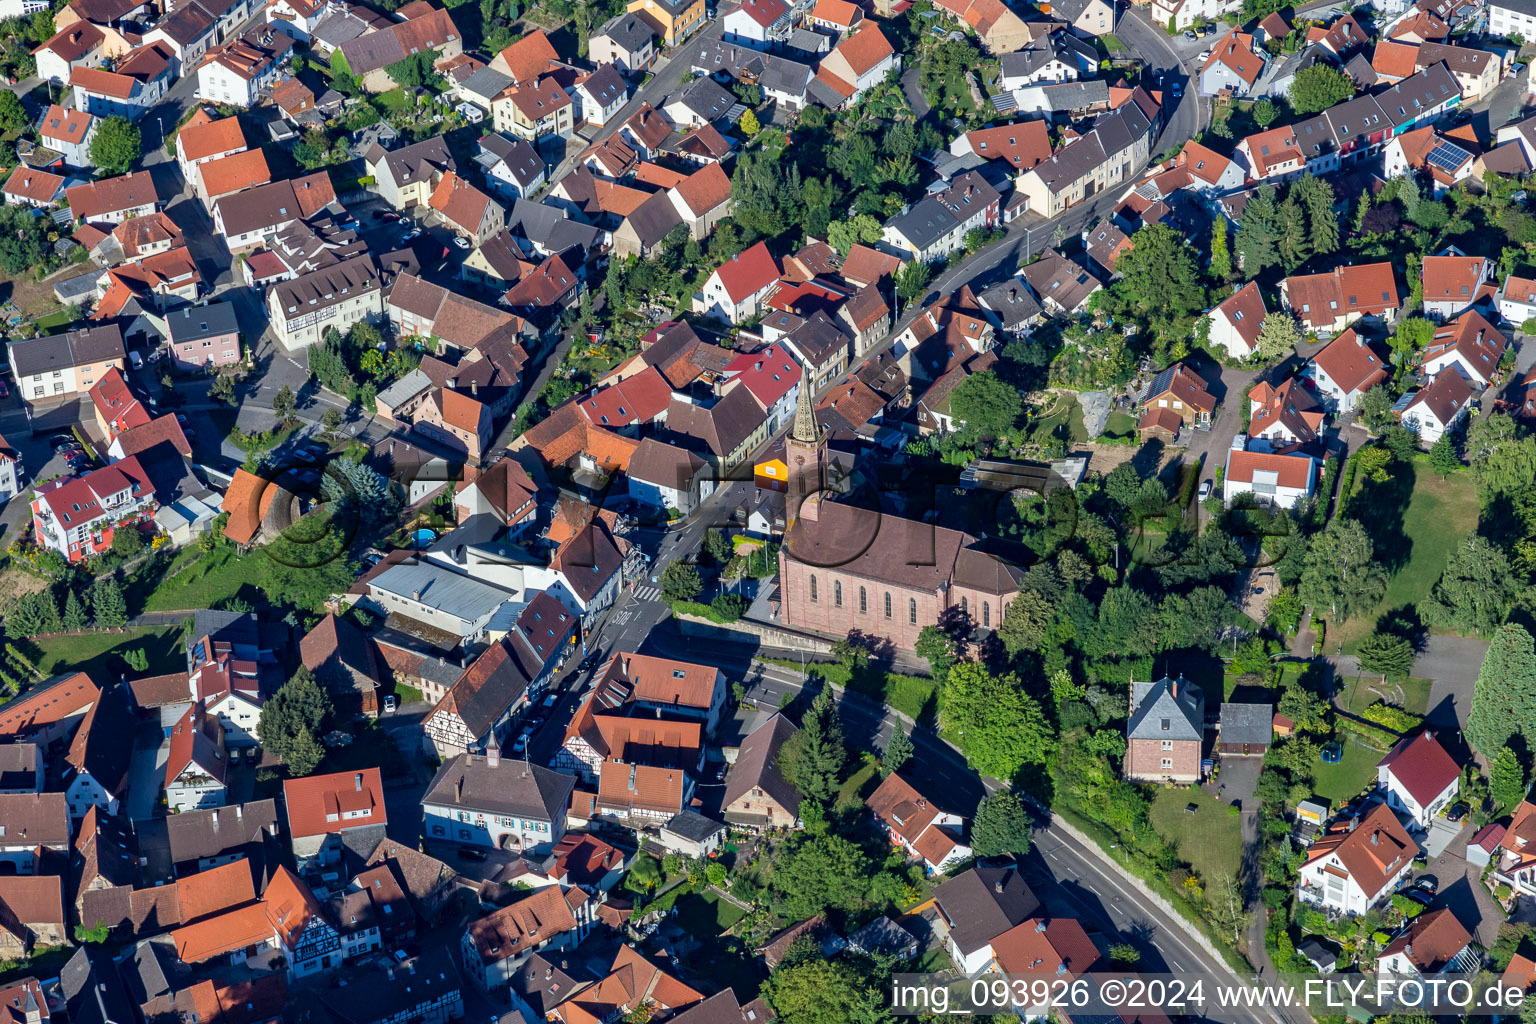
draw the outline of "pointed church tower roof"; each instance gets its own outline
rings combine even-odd
[[[794,440],[815,445],[819,440],[819,431],[815,422],[813,404],[813,389],[808,362],[802,367],[802,378],[798,395],[796,412],[791,435]]]

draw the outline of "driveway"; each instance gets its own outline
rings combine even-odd
[[[1432,857],[1425,873],[1434,876],[1438,883],[1438,892],[1433,908],[1449,907],[1459,921],[1473,933],[1476,942],[1488,949],[1497,939],[1499,926],[1505,919],[1501,908],[1481,882],[1481,868],[1467,862],[1464,857],[1465,843],[1472,833],[1461,829],[1458,841],[1451,843],[1438,857]]]
[[[1487,649],[1487,643],[1479,639],[1448,636],[1429,636],[1425,648],[1414,661],[1413,676],[1433,679],[1428,706],[1427,720],[1432,724],[1459,730],[1464,727],[1470,707],[1475,681]]]
[[[1241,427],[1241,412],[1245,392],[1256,378],[1257,372],[1251,368],[1219,368],[1219,381],[1214,374],[1218,367],[1214,364],[1192,366],[1207,382],[1209,390],[1220,404],[1210,430],[1185,429],[1180,435],[1180,440],[1188,442],[1182,460],[1185,465],[1193,465],[1203,456],[1205,461],[1201,471],[1202,478],[1212,478],[1215,467],[1225,465],[1226,455]]]
[[[169,746],[157,724],[143,726],[137,735],[131,759],[127,809],[130,820],[137,823],[155,817],[158,799],[163,786],[163,776],[169,755]]]

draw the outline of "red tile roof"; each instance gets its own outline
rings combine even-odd
[[[1459,778],[1461,769],[1440,744],[1432,732],[1423,731],[1416,736],[1402,740],[1378,762],[1378,767],[1386,767],[1402,788],[1422,807],[1426,807]]]
[[[779,277],[780,269],[764,242],[759,242],[749,249],[720,265],[715,272],[733,302],[739,303],[771,285]]]
[[[1264,471],[1275,473],[1277,486],[1310,492],[1316,463],[1310,457],[1251,451],[1234,450],[1230,453],[1225,478],[1238,483],[1252,484],[1255,472]]]
[[[379,768],[367,768],[356,772],[344,772],[285,780],[284,793],[291,836],[298,838],[338,832],[348,829],[386,824],[387,816]]]
[[[1347,394],[1366,391],[1386,378],[1385,365],[1351,327],[1342,333],[1312,357],[1312,361]]]

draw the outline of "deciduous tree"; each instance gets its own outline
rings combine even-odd
[[[678,560],[668,565],[661,574],[662,597],[669,602],[694,600],[702,591],[702,580],[696,567],[684,561]]]
[[[1461,542],[1451,554],[1442,576],[1420,608],[1426,623],[1465,635],[1487,635],[1504,620],[1521,592],[1521,586],[1512,569],[1507,555],[1481,536],[1473,534]]]
[[[986,437],[998,437],[1011,435],[1023,413],[1023,402],[1019,392],[991,371],[981,371],[970,375],[953,388],[950,395],[950,407],[955,419],[963,423],[967,432]]]
[[[869,860],[856,844],[841,835],[810,836],[798,843],[774,872],[771,882],[779,910],[787,919],[799,921],[831,909],[846,909],[860,907],[868,897],[871,881]]]
[[[1288,355],[1302,342],[1303,338],[1299,325],[1295,318],[1286,313],[1277,311],[1269,314],[1262,321],[1253,353],[1254,357],[1264,362],[1270,362]]]
[[[1376,606],[1386,591],[1387,572],[1375,559],[1372,541],[1362,525],[1356,520],[1335,518],[1312,542],[1307,554],[1299,588],[1302,600],[1318,609],[1327,608],[1337,620],[1345,620],[1365,613]]]
[[[980,772],[1009,781],[1025,767],[1045,765],[1054,748],[1053,732],[1037,701],[1025,692],[1014,675],[994,676],[978,663],[966,662],[951,669],[946,680],[940,719],[946,733],[957,739],[971,764]]]
[[[1536,480],[1536,440],[1506,413],[1496,412],[1474,419],[1466,435],[1466,457],[1478,486],[1480,496],[1485,504],[1501,494],[1514,494],[1531,487]]]
[[[1216,217],[1213,224],[1210,245],[1210,258],[1209,269],[1211,277],[1219,284],[1228,281],[1232,276],[1233,270],[1229,244],[1229,231],[1225,217]]]
[[[1356,91],[1355,83],[1343,72],[1324,62],[1319,62],[1297,73],[1288,91],[1288,96],[1293,112],[1299,116],[1305,116],[1323,111],[1354,96]]]
[[[109,174],[125,174],[141,154],[141,136],[139,128],[125,117],[114,115],[102,119],[98,124],[89,148],[91,160],[99,170]]]

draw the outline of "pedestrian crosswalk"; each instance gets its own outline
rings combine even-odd
[[[634,597],[640,601],[652,601],[657,600],[660,596],[660,588],[653,585],[645,585],[637,588],[634,592]]]

